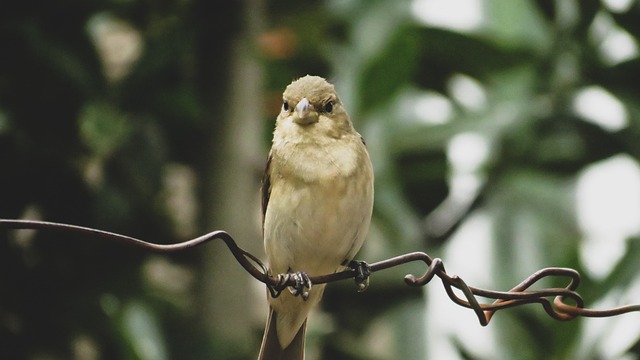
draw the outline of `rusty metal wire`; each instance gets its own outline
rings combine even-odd
[[[583,299],[576,290],[580,282],[580,275],[575,269],[550,267],[539,270],[508,291],[495,291],[468,286],[462,278],[447,273],[440,258],[432,258],[424,252],[413,252],[370,264],[371,273],[412,262],[422,261],[428,268],[420,278],[408,273],[403,280],[407,285],[416,287],[426,285],[436,276],[440,279],[448,296],[454,303],[473,310],[482,326],[486,326],[497,311],[527,304],[539,303],[548,315],[554,319],[566,321],[579,317],[610,317],[632,312],[640,311],[640,305],[629,305],[603,310],[585,308]],[[267,267],[255,256],[239,247],[234,239],[226,231],[215,231],[187,241],[171,244],[158,244],[115,233],[80,226],[42,221],[0,219],[0,228],[50,230],[81,234],[101,239],[122,242],[156,252],[174,252],[189,249],[219,238],[224,242],[240,265],[252,276],[277,292],[295,284],[294,278],[280,273],[274,277],[269,275]],[[344,271],[310,278],[312,284],[321,284],[355,277],[358,273],[353,268]],[[535,290],[528,290],[534,285],[544,278],[559,278],[567,280],[567,286],[560,288],[546,288]],[[478,297],[495,300],[488,304],[478,302]]]

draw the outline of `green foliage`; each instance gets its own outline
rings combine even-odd
[[[232,6],[206,19],[198,15],[198,9],[207,10],[207,5],[192,1],[149,4],[135,1],[43,2],[16,4],[0,15],[0,44],[3,49],[0,64],[0,218],[39,218],[106,229],[160,242],[175,241],[181,233],[173,227],[167,177],[177,160],[193,168],[200,163],[199,153],[208,140],[203,131],[203,102],[216,94],[193,79],[208,75],[208,81],[216,82],[218,74],[198,68],[195,63],[209,50],[192,36],[213,21],[230,34],[237,29],[226,25],[235,20]],[[10,359],[54,358],[169,359],[192,338],[204,339],[205,328],[180,304],[195,293],[193,286],[170,296],[146,288],[149,275],[143,273],[149,256],[135,250],[59,234],[3,231],[0,235],[0,328],[0,357]],[[173,258],[156,273],[175,266],[193,274],[199,257],[193,253]],[[206,65],[225,67],[228,40],[216,43],[222,53]],[[196,341],[183,358],[201,358],[208,340]],[[104,46],[110,46],[111,57],[105,57]],[[111,71],[119,60],[121,68]],[[128,55],[133,61],[121,63]],[[179,295],[182,302],[171,300]]]
[[[479,213],[490,216],[494,230],[490,245],[494,261],[491,287],[509,288],[537,269],[548,266],[574,267],[584,273],[583,292],[587,304],[595,304],[613,291],[629,287],[637,280],[633,241],[627,242],[627,255],[620,258],[610,275],[604,279],[591,279],[581,260],[583,232],[576,219],[575,184],[584,169],[619,154],[626,154],[638,160],[636,130],[638,124],[635,57],[615,64],[609,63],[594,32],[604,19],[610,18],[637,40],[639,35],[633,19],[640,18],[637,5],[623,12],[613,12],[597,1],[486,1],[484,24],[476,32],[420,25],[406,12],[402,21],[390,10],[384,15],[380,8],[395,6],[399,2],[383,1],[351,8],[361,15],[357,18],[346,18],[351,36],[341,47],[353,49],[356,60],[347,61],[339,53],[334,63],[338,72],[355,74],[345,89],[353,89],[363,130],[376,166],[376,222],[390,254],[401,244],[400,249],[420,247],[431,254],[446,250],[450,236],[470,218]],[[583,319],[559,326],[539,310],[532,307],[499,314],[492,326],[497,329],[497,348],[491,350],[488,358],[546,358],[611,357],[595,342],[588,351],[578,349],[584,345]],[[455,207],[445,208],[458,222],[438,223],[442,211],[436,207],[451,196],[455,169],[448,156],[452,138],[467,134],[476,134],[487,140],[489,155],[473,172],[481,182],[480,188]],[[596,84],[616,95],[629,115],[628,126],[614,131],[593,123],[574,111],[574,98],[583,87]],[[450,117],[443,124],[418,121],[420,115],[407,110],[422,93],[443,96],[450,101]],[[451,83],[461,74],[477,81],[484,92],[484,103],[472,109],[460,101]],[[366,22],[397,25],[387,36],[364,37]],[[482,358],[463,341],[454,339],[462,358]],[[361,57],[359,51],[363,42],[374,50]],[[434,235],[431,230],[445,226],[451,229]],[[466,258],[469,254],[447,253],[449,257]]]
[[[475,30],[422,23],[411,11],[417,1],[367,0],[313,2],[265,1],[262,14],[239,15],[248,1],[223,10],[218,3],[200,0],[152,2],[107,0],[90,2],[39,2],[37,11],[17,1],[15,10],[0,14],[0,218],[34,217],[95,227],[165,243],[186,235],[178,227],[171,192],[191,175],[198,187],[192,197],[195,224],[205,223],[201,196],[220,183],[205,184],[213,166],[207,153],[225,137],[232,52],[232,43],[245,28],[259,39],[242,40],[253,58],[261,61],[265,86],[265,149],[282,88],[296,77],[312,72],[334,81],[359,131],[365,136],[377,172],[374,218],[369,241],[359,257],[372,261],[411,251],[424,251],[451,261],[471,255],[452,252],[461,231],[477,216],[489,217],[493,231],[484,244],[493,262],[484,266],[491,282],[482,286],[506,290],[539,268],[553,266],[576,267],[584,276],[580,291],[587,305],[612,304],[637,282],[638,235],[625,241],[625,250],[602,278],[594,275],[583,257],[587,235],[576,215],[576,185],[585,170],[621,154],[636,163],[640,160],[640,61],[637,55],[617,60],[603,50],[612,29],[623,32],[637,46],[640,35],[640,6],[635,1],[625,10],[610,9],[598,0],[484,0],[483,21]],[[254,358],[259,336],[241,345],[227,342],[224,334],[212,334],[202,318],[202,305],[218,294],[199,289],[203,256],[195,251],[158,263],[156,258],[128,248],[48,233],[2,232],[0,242],[0,358],[69,358],[140,359]],[[443,291],[436,283],[423,292],[404,286],[401,276],[425,270],[417,265],[376,273],[368,292],[355,295],[350,281],[328,286],[321,320],[309,329],[310,357],[345,359],[421,359],[431,352],[439,325],[428,327],[433,310],[424,293]],[[481,337],[492,331],[496,346],[477,350],[460,331],[445,334],[459,358],[550,359],[640,357],[640,338],[614,354],[606,353],[605,339],[588,337],[589,325],[603,319],[558,323],[534,306],[500,312],[487,329],[481,329],[469,311],[469,324]],[[139,35],[139,56],[121,73],[109,73],[95,34],[105,23],[115,26],[122,36]],[[627,123],[613,131],[575,110],[575,97],[587,87],[601,89],[621,103]],[[468,146],[470,137],[485,145],[477,162],[465,168],[455,161],[455,144]],[[459,179],[474,179],[473,189],[456,187]],[[148,268],[160,269],[161,279],[154,278]],[[464,269],[447,269],[465,278]],[[209,231],[196,224],[190,231]]]

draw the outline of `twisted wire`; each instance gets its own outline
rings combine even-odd
[[[440,279],[448,296],[455,304],[473,310],[482,326],[486,326],[497,311],[522,305],[538,303],[549,316],[557,320],[567,321],[580,317],[607,317],[640,311],[640,305],[630,305],[600,310],[585,308],[583,299],[576,290],[580,282],[580,275],[576,270],[569,268],[552,267],[539,270],[508,291],[494,291],[469,286],[458,275],[451,275],[446,272],[443,261],[438,258],[432,258],[424,252],[412,252],[370,264],[371,273],[412,262],[421,261],[428,267],[420,278],[412,274],[405,275],[404,281],[408,285],[414,287],[424,286],[429,283],[436,277]],[[81,234],[105,240],[122,242],[152,251],[168,253],[189,249],[217,239],[222,240],[240,265],[255,279],[266,284],[272,294],[278,294],[287,287],[296,285],[294,277],[287,274],[270,275],[267,267],[254,255],[242,249],[228,233],[220,230],[211,232],[187,241],[171,244],[158,244],[119,234],[80,226],[42,221],[26,220],[0,219],[0,228],[19,229],[50,230]],[[318,276],[310,277],[312,284],[322,284],[356,277],[357,271],[352,268],[341,272]],[[541,280],[550,277],[566,279],[568,284],[561,288],[545,288],[537,290],[529,289]],[[495,300],[491,303],[480,303],[478,297]],[[459,290],[463,296],[458,295],[455,290]]]

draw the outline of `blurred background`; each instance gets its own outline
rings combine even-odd
[[[376,172],[375,211],[369,239],[358,258],[372,262],[411,251],[422,251],[443,259],[449,273],[460,275],[469,285],[505,291],[542,267],[575,267],[584,277],[579,289],[588,307],[604,308],[640,302],[640,58],[640,4],[633,0],[436,0],[232,1],[225,3],[203,0],[59,0],[11,2],[0,14],[0,216],[71,223],[116,232],[159,243],[178,242],[221,228],[232,234],[240,246],[261,257],[259,184],[283,88],[299,75],[318,74],[334,82],[358,130],[366,138]],[[264,287],[243,271],[223,245],[215,243],[172,255],[152,254],[123,245],[63,233],[1,230],[0,241],[0,357],[4,359],[255,359],[267,314]],[[454,306],[436,280],[423,289],[408,288],[401,279],[407,273],[423,274],[424,267],[413,264],[374,274],[368,291],[359,295],[350,280],[329,285],[321,309],[312,315],[308,332],[307,359],[640,359],[640,316],[633,313],[610,319],[551,320],[536,304],[498,313],[488,327],[481,327],[472,311]]]

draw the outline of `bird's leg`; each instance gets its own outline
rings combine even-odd
[[[348,263],[348,267],[352,269],[356,272],[354,279],[357,285],[357,292],[363,292],[368,288],[369,284],[369,279],[371,272],[371,268],[369,264],[364,261],[356,260],[352,260]]]
[[[295,296],[301,296],[303,300],[307,300],[309,296],[309,291],[311,290],[312,284],[310,278],[307,273],[301,272],[293,272],[295,273],[290,273],[295,282],[295,285],[289,287],[289,291]]]

